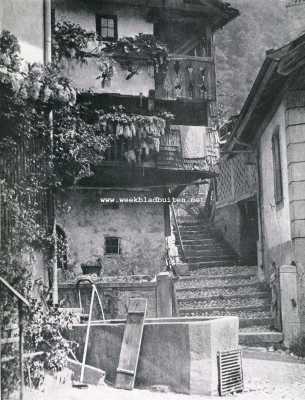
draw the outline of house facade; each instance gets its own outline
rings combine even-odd
[[[69,187],[57,198],[56,223],[59,234],[58,247],[63,250],[64,263],[59,262],[62,277],[69,277],[81,272],[81,264],[94,265],[101,260],[105,275],[154,274],[164,269],[168,238],[172,236],[170,203],[188,184],[214,176],[213,165],[216,161],[218,147],[216,133],[212,128],[216,117],[216,90],[213,33],[239,14],[237,11],[221,1],[214,2],[206,1],[157,1],[148,2],[137,0],[89,2],[53,1],[52,7],[55,23],[68,20],[98,34],[104,42],[114,42],[124,37],[134,37],[141,34],[154,35],[158,41],[166,45],[169,52],[168,68],[162,74],[148,63],[136,71],[124,67],[122,62],[113,62],[113,78],[101,84],[96,78],[101,67],[93,56],[85,65],[67,60],[65,67],[70,79],[82,92],[81,101],[91,102],[92,106],[107,109],[113,106],[124,106],[126,112],[142,116],[148,121],[157,121],[156,131],[148,138],[143,137],[139,127],[130,127],[137,137],[130,139],[128,130],[116,139],[96,170],[94,177],[83,179],[76,185]],[[165,126],[161,116],[165,111],[173,114],[173,119]],[[145,128],[150,136],[149,127]]]
[[[216,215],[216,225],[228,237],[236,235],[238,242],[247,249],[247,237],[240,226],[242,197],[237,186],[233,184],[231,192],[225,188],[224,176],[230,174],[230,167],[240,162],[241,175],[249,177],[243,183],[242,189],[245,193],[246,202],[252,201],[257,216],[255,220],[247,218],[248,232],[257,229],[257,237],[253,239],[253,248],[257,253],[258,277],[272,287],[276,284],[281,290],[274,294],[273,302],[277,303],[285,337],[288,342],[304,328],[304,312],[305,308],[304,295],[305,236],[304,189],[305,166],[304,159],[304,139],[305,135],[304,124],[304,64],[301,56],[305,38],[301,35],[282,48],[266,52],[266,57],[229,139],[223,149],[223,157],[220,164],[222,172],[218,180],[218,190],[220,198],[226,190],[226,194],[219,200]],[[236,174],[231,174],[232,180],[236,179]],[[253,174],[248,175],[250,165]]]

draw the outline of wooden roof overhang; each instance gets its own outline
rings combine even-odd
[[[254,83],[247,99],[244,105],[228,143],[224,146],[223,153],[229,153],[234,150],[245,149],[244,144],[250,145],[255,142],[263,131],[267,120],[268,115],[272,116],[281,102],[287,90],[293,86],[300,79],[301,73],[305,65],[305,34],[299,38],[285,46],[277,50],[267,52],[265,60]]]
[[[171,20],[181,17],[190,17],[198,19],[205,19],[209,21],[213,29],[216,30],[221,28],[239,15],[239,11],[232,7],[228,3],[221,0],[92,0],[96,3],[111,3],[111,5],[124,5],[144,8],[147,12],[148,18],[153,19]]]

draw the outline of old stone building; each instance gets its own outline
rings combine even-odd
[[[236,236],[241,248],[247,249],[247,235],[257,228],[257,236],[253,238],[253,249],[257,238],[258,277],[272,286],[276,275],[280,289],[277,294],[278,312],[281,308],[284,337],[287,342],[304,329],[304,267],[305,263],[304,246],[304,171],[304,66],[301,55],[304,44],[304,34],[280,49],[267,52],[266,59],[259,73],[228,142],[224,147],[224,155],[221,165],[221,174],[218,180],[218,188],[223,204],[219,203],[216,213],[216,223],[226,238]],[[256,219],[246,218],[248,226],[246,235],[241,225],[243,200],[239,189],[240,185],[245,192],[246,202],[252,201],[253,213],[257,215]],[[229,174],[233,180],[232,190],[226,186],[227,180],[222,180]],[[248,178],[250,164],[252,180]],[[237,170],[243,171],[236,175]]]
[[[176,195],[190,183],[213,175],[212,166],[217,156],[217,133],[210,129],[214,123],[216,115],[216,97],[215,68],[213,36],[216,31],[238,15],[238,11],[220,1],[212,2],[160,1],[146,2],[137,0],[117,2],[105,1],[99,2],[65,1],[53,1],[53,15],[55,23],[66,20],[79,24],[89,31],[96,31],[107,42],[142,34],[154,35],[157,40],[166,45],[169,51],[169,63],[166,74],[161,75],[148,63],[130,78],[130,72],[119,62],[113,63],[114,77],[103,85],[96,78],[101,67],[93,57],[84,66],[68,60],[65,69],[76,86],[85,93],[91,90],[91,94],[83,93],[82,100],[92,102],[94,107],[108,107],[123,105],[128,112],[150,118],[165,111],[173,113],[174,117],[164,135],[164,126],[153,138],[155,147],[143,140],[135,151],[133,141],[123,137],[116,140],[94,177],[80,181],[77,187],[68,188],[59,200],[67,206],[63,211],[58,207],[56,218],[58,229],[64,237],[64,245],[58,244],[66,252],[64,269],[76,274],[80,272],[82,264],[96,264],[100,258],[104,267],[104,274],[154,274],[165,268],[166,239],[172,235],[169,205],[166,199]],[[143,199],[156,199],[150,203]]]

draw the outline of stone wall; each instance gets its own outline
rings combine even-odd
[[[116,15],[118,19],[118,37],[132,37],[140,33],[149,34],[153,34],[153,24],[146,21],[143,10],[124,5],[99,4],[98,2],[86,2],[79,0],[56,0],[53,5],[55,9],[56,21],[67,20],[80,24],[84,28],[89,31],[96,31],[95,14],[110,15]],[[115,63],[115,72],[110,84],[102,89],[101,84],[96,78],[100,73],[96,59],[88,59],[88,64],[80,65],[75,62],[71,63],[66,63],[66,71],[76,86],[80,89],[88,90],[90,88],[96,92],[107,92],[134,95],[138,95],[141,91],[146,97],[150,89],[155,89],[153,68],[148,67],[141,70],[131,80],[126,80],[128,73],[127,69],[122,69],[119,64]]]
[[[241,225],[241,218],[239,209],[238,204],[232,204],[227,206],[221,207],[216,210],[214,223],[216,228],[220,233],[227,243],[234,249],[237,254],[241,255],[241,231],[240,233]]]
[[[94,281],[97,290],[102,301],[105,320],[126,318],[130,298],[143,298],[147,300],[147,309],[146,313],[147,317],[169,317],[176,316],[178,312],[177,308],[175,282],[170,273],[166,272],[162,272],[153,279],[149,280],[148,277],[138,276],[128,277],[128,279],[118,278],[99,278]],[[80,287],[80,293],[76,284],[76,280],[59,284],[59,296],[61,305],[66,308],[79,308],[82,306],[84,313],[89,314],[89,310],[92,291],[92,287],[87,283],[81,283]],[[93,313],[93,320],[102,320],[103,316],[98,302],[95,298]],[[79,300],[79,293],[81,296],[81,304]]]
[[[222,317],[217,319],[189,318],[177,318],[150,320],[145,321],[135,385],[147,387],[155,385],[164,385],[169,387],[172,391],[180,393],[208,395],[216,395],[218,386],[217,351],[228,351],[238,349],[238,317]],[[111,324],[107,323],[94,324],[91,329],[87,360],[88,364],[104,370],[108,381],[114,382],[119,359],[125,324],[120,322]],[[86,325],[76,325],[71,332],[71,338],[80,344],[79,355],[81,355],[83,350]]]
[[[115,192],[96,190],[70,190],[58,200],[56,222],[66,233],[68,245],[68,268],[77,274],[81,272],[81,264],[95,264],[98,258],[102,259],[105,275],[124,275],[141,274],[154,275],[164,269],[165,241],[164,212],[163,204],[132,203],[116,205],[101,203],[101,198],[131,198],[140,196],[140,192],[133,193],[129,192]],[[105,254],[105,240],[107,236],[118,237],[120,242],[120,254]],[[144,193],[149,196],[148,192]]]
[[[116,283],[97,281],[96,284],[97,289],[102,300],[106,320],[107,319],[111,319],[126,318],[128,302],[130,298],[139,297],[147,299],[147,317],[157,317],[157,285],[156,281],[152,282],[114,282]],[[68,308],[79,308],[79,302],[78,293],[76,289],[76,284],[71,282],[67,283],[59,283],[59,298],[63,307]],[[91,287],[84,285],[81,290],[81,298],[85,313],[89,313],[89,309],[91,292]],[[94,307],[93,319],[102,319],[101,311],[96,300]]]
[[[298,282],[298,288],[301,317],[302,324],[305,325],[305,292],[304,294],[305,274],[305,138],[305,90],[292,91],[288,94],[287,103],[286,121],[287,125],[287,151],[289,175],[289,190],[290,206],[291,230],[293,253],[293,260],[297,264]]]
[[[289,192],[288,185],[288,170],[286,138],[285,106],[283,102],[279,107],[260,138],[259,146],[260,160],[261,192],[261,197],[260,201],[262,218],[263,244],[264,259],[263,262],[265,269],[265,277],[269,279],[271,266],[274,261],[277,266],[290,264],[292,260],[290,214]],[[280,143],[283,195],[283,201],[279,204],[275,204],[274,189],[274,175],[272,145],[272,137],[277,129],[279,129]]]

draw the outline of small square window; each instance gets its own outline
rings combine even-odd
[[[117,16],[100,15],[96,15],[96,33],[100,36],[102,40],[109,41],[115,41],[118,39],[117,20]]]
[[[121,253],[120,244],[120,238],[116,237],[105,237],[105,252],[106,256],[108,253],[109,255],[114,254],[119,254]]]

